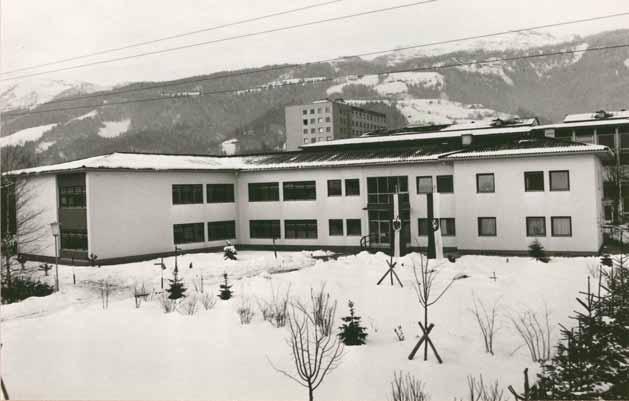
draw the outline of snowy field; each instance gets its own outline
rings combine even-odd
[[[341,365],[328,376],[315,393],[316,400],[390,400],[390,381],[395,370],[408,371],[423,381],[432,400],[467,398],[466,376],[482,374],[485,381],[499,380],[507,399],[506,385],[522,388],[522,370],[527,367],[537,370],[509,318],[531,308],[542,315],[546,306],[550,309],[554,330],[553,345],[558,335],[558,322],[569,324],[577,292],[585,288],[587,275],[598,262],[597,258],[553,258],[547,265],[528,258],[476,256],[463,256],[454,263],[442,261],[434,288],[441,289],[455,274],[464,273],[470,277],[456,282],[431,311],[429,320],[435,324],[431,337],[444,361],[440,366],[431,354],[425,363],[420,352],[413,361],[406,359],[418,339],[420,311],[413,288],[412,256],[405,257],[397,270],[405,287],[391,286],[387,279],[380,287],[375,284],[387,269],[385,255],[363,253],[327,261],[314,259],[311,252],[281,252],[276,260],[271,252],[240,252],[238,261],[224,261],[221,253],[183,255],[177,260],[188,294],[194,294],[203,279],[204,293],[217,293],[223,272],[227,272],[236,296],[227,301],[219,300],[212,310],[201,308],[192,316],[180,312],[164,313],[156,295],[136,309],[132,293],[135,285],[160,292],[161,270],[156,260],[115,266],[73,268],[78,284],[72,285],[72,266],[60,266],[60,293],[2,306],[2,376],[13,399],[91,399],[290,400],[307,399],[307,390],[270,368],[269,359],[279,368],[293,371],[293,364],[286,341],[288,329],[277,328],[262,319],[256,301],[271,298],[272,289],[283,292],[290,288],[291,297],[305,300],[313,286],[317,290],[322,284],[338,302],[335,327],[341,326],[340,318],[348,314],[347,302],[351,299],[368,333],[366,346],[346,347]],[[470,310],[474,296],[486,303],[498,302],[499,317],[493,356],[485,353],[479,329]],[[247,302],[257,311],[250,325],[241,325],[236,309]],[[99,287],[104,279],[114,287],[108,309],[103,309]],[[392,329],[401,325],[407,340],[399,342]],[[167,257],[165,279],[171,277],[174,260]],[[52,280],[54,270],[44,279]]]

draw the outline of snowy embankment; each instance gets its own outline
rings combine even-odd
[[[387,269],[385,255],[364,253],[328,261],[314,260],[309,253],[280,253],[278,263],[271,252],[242,252],[238,261],[222,261],[222,254],[192,254],[179,257],[179,267],[189,294],[202,274],[205,292],[217,293],[223,270],[229,273],[235,297],[227,301],[219,300],[211,311],[200,307],[196,314],[164,313],[158,301],[148,301],[136,310],[130,287],[137,284],[159,291],[161,271],[154,261],[115,266],[75,268],[78,285],[72,286],[72,267],[60,266],[62,293],[3,307],[2,340],[3,377],[13,398],[46,399],[202,399],[291,400],[307,398],[306,390],[271,368],[267,358],[280,368],[294,371],[286,341],[287,329],[274,327],[261,318],[256,299],[270,299],[272,290],[283,292],[290,288],[291,297],[303,299],[322,284],[338,302],[335,328],[347,313],[347,300],[352,299],[368,333],[366,346],[346,347],[342,364],[328,376],[315,394],[315,400],[388,400],[391,380],[395,369],[411,373],[423,381],[432,400],[467,397],[466,376],[482,374],[486,381],[499,380],[503,389],[510,384],[521,389],[523,368],[537,369],[508,318],[528,309],[541,313],[549,307],[554,329],[553,345],[558,333],[556,323],[569,324],[576,293],[585,287],[590,267],[597,265],[597,258],[553,258],[548,265],[524,258],[464,256],[455,263],[443,262],[434,285],[437,292],[455,275],[463,272],[470,277],[455,282],[445,297],[431,308],[429,320],[435,324],[431,337],[445,363],[439,365],[431,355],[426,363],[419,353],[413,361],[406,359],[417,340],[420,312],[412,285],[413,276],[408,255],[397,270],[405,287],[375,284]],[[499,315],[493,356],[485,353],[479,331],[470,310],[474,296],[486,303],[498,302]],[[97,282],[107,279],[117,288],[108,309],[102,309]],[[236,309],[244,303],[253,305],[256,313],[250,325],[241,325]],[[392,329],[401,325],[407,340],[399,342]],[[173,259],[166,259],[166,279],[171,277]],[[282,274],[268,274],[276,270],[290,271]]]

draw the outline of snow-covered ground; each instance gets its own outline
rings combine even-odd
[[[0,137],[0,147],[9,146],[13,146],[22,145],[26,142],[39,140],[43,135],[45,133],[53,129],[58,124],[54,123],[29,128],[18,131],[8,136]]]
[[[126,119],[119,121],[109,121],[103,122],[104,126],[100,128],[97,134],[101,137],[106,138],[113,138],[118,136],[128,131],[131,123],[131,119]]]
[[[413,289],[412,256],[406,256],[397,270],[405,287],[375,284],[386,269],[386,255],[362,253],[325,261],[313,259],[311,252],[274,253],[270,252],[240,252],[238,261],[224,261],[221,253],[184,255],[178,258],[179,268],[190,295],[202,275],[204,291],[216,294],[224,271],[228,273],[236,296],[228,301],[218,300],[215,307],[190,316],[177,312],[165,314],[156,300],[148,301],[136,310],[132,293],[134,285],[144,285],[150,291],[160,291],[161,268],[155,265],[159,260],[104,267],[74,267],[78,285],[72,285],[72,266],[60,266],[61,292],[42,298],[31,298],[16,304],[2,305],[2,375],[13,399],[193,399],[290,400],[307,398],[306,390],[270,367],[267,357],[278,367],[292,371],[292,362],[286,342],[287,328],[277,328],[262,319],[257,308],[257,299],[270,299],[272,288],[283,292],[290,287],[291,297],[303,299],[322,284],[338,302],[335,328],[348,311],[347,303],[351,298],[368,332],[367,345],[347,348],[341,365],[329,375],[315,394],[317,400],[389,400],[390,382],[395,370],[410,372],[422,380],[432,400],[467,397],[466,376],[482,374],[486,381],[499,380],[506,393],[507,384],[522,388],[522,370],[527,367],[537,370],[508,318],[529,308],[542,314],[546,305],[551,312],[556,342],[558,322],[569,324],[577,292],[585,287],[587,274],[597,263],[597,258],[553,258],[547,265],[527,258],[476,256],[463,256],[454,263],[442,262],[434,287],[440,290],[455,274],[466,273],[470,278],[456,281],[444,298],[431,308],[430,319],[436,326],[431,336],[445,363],[439,365],[432,356],[425,363],[419,354],[413,361],[406,359],[417,340],[420,312]],[[485,353],[480,334],[470,310],[473,296],[487,303],[498,302],[499,316],[493,356]],[[244,302],[250,302],[257,311],[251,324],[241,325],[236,310]],[[102,309],[99,288],[101,280],[108,280],[115,289],[108,309]],[[392,330],[401,324],[407,340],[399,342]],[[173,258],[166,258],[166,279],[171,277]]]

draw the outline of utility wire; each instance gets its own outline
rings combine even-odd
[[[253,37],[283,31],[337,21],[349,19],[362,16],[390,11],[436,2],[439,0],[423,0],[410,3],[351,14],[330,18],[318,20],[259,31],[195,43],[136,54],[109,59],[96,61],[82,64],[20,75],[13,77],[0,79],[0,82],[17,80],[24,78],[43,75],[58,72],[78,69],[90,66],[105,64],[147,56],[151,55],[162,54],[175,51],[224,42],[239,39]]]
[[[480,39],[533,30],[555,27],[620,17],[629,15],[629,12],[619,13],[581,19],[571,20],[510,30],[446,40],[431,42],[398,48],[374,51],[327,59],[309,62],[302,64],[286,64],[278,66],[273,66],[214,75],[211,76],[191,78],[156,84],[143,86],[140,84],[136,87],[109,91],[105,94],[108,96],[177,86],[235,77],[267,72],[279,71],[292,68],[304,67],[315,64],[338,61],[349,58],[360,57],[397,52],[403,50],[407,50]],[[91,94],[81,95],[51,100],[45,104],[50,104],[66,102],[77,100],[102,97],[102,93],[93,93]]]
[[[493,63],[564,55],[606,50],[612,50],[624,48],[629,48],[629,43],[627,44],[622,44],[592,47],[581,49],[566,50],[509,57],[488,59],[479,61],[461,62],[446,64],[442,64],[404,69],[394,69],[377,72],[367,75],[382,75],[409,72],[429,71],[456,67],[467,66],[491,64]],[[137,99],[115,102],[106,102],[98,104],[41,110],[37,110],[15,113],[1,113],[5,117],[12,117],[24,115],[92,108],[97,108],[116,105],[178,99],[185,98],[190,98],[190,96],[174,96],[165,97],[157,97]],[[278,85],[259,86],[236,89],[230,89],[206,92],[198,96],[204,96],[237,93],[247,93],[258,92],[263,90],[280,88],[288,86],[303,85],[309,83],[316,83],[333,81],[356,76],[357,75],[347,75],[338,77],[323,77],[314,81],[308,81],[288,82]]]
[[[0,76],[38,68],[67,62],[99,55],[101,55],[142,46],[148,45],[179,38],[220,29],[262,20],[284,15],[325,6],[343,1],[344,0],[332,0],[324,2],[313,4],[298,8],[291,9],[246,19],[205,28],[181,33],[156,39],[133,43],[119,47],[106,49],[102,50],[39,64],[23,67],[8,71],[0,72]]]

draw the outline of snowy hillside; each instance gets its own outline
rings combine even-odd
[[[36,106],[47,102],[61,96],[70,96],[95,92],[109,89],[85,82],[75,82],[60,80],[55,80],[40,78],[27,78],[15,83],[4,83],[0,85],[0,110],[25,109],[30,109]]]

